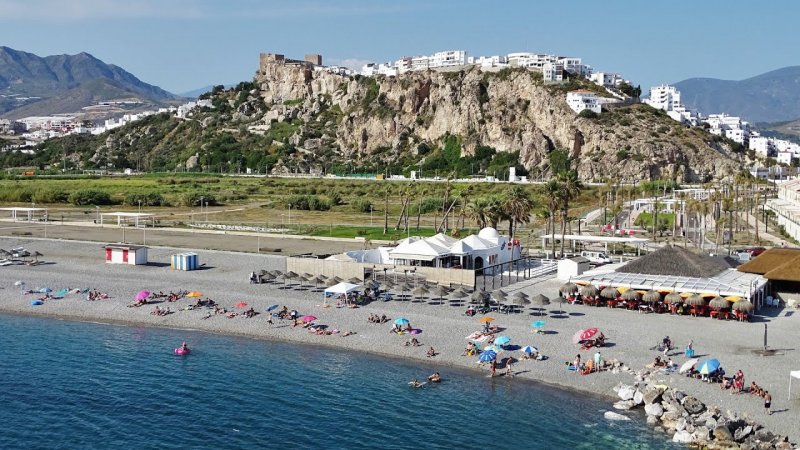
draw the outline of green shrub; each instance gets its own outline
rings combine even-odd
[[[127,194],[124,200],[124,204],[131,206],[137,206],[141,204],[143,206],[162,206],[166,205],[165,200],[161,194],[153,192],[148,194]]]
[[[97,205],[108,205],[112,204],[110,195],[105,191],[90,189],[83,189],[73,192],[69,197],[69,202],[74,205],[78,206]]]
[[[374,207],[372,202],[366,199],[362,198],[356,198],[350,203],[354,211],[362,213],[369,213]]]
[[[598,117],[598,114],[593,111],[589,109],[583,109],[578,115],[579,117],[584,118],[590,119],[594,119]]]
[[[31,201],[37,203],[69,203],[69,194],[65,191],[61,189],[39,189],[33,193]]]
[[[181,202],[182,206],[186,206],[191,207],[199,206],[202,198],[203,203],[208,205],[213,206],[218,204],[216,199],[213,195],[206,193],[191,192],[183,195]]]

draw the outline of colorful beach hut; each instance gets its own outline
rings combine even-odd
[[[148,262],[148,248],[143,246],[120,244],[111,244],[104,246],[106,263],[113,264],[140,265],[146,265]]]
[[[171,255],[171,269],[174,270],[189,271],[196,270],[199,266],[199,258],[197,253],[190,252],[188,253],[183,253],[175,254]]]

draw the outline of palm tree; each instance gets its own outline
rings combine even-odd
[[[549,226],[550,231],[553,257],[555,257],[556,248],[555,233],[555,219],[557,211],[561,208],[561,194],[562,190],[561,183],[556,179],[551,179],[543,185],[543,197],[547,199],[546,206],[548,212]]]
[[[578,197],[583,189],[583,186],[575,170],[571,170],[565,173],[564,173],[559,176],[559,183],[561,188],[560,193],[560,202],[562,218],[562,231],[561,254],[563,257],[565,242],[563,236],[566,232],[567,219],[570,201]]]
[[[497,229],[500,221],[508,219],[508,218],[504,209],[502,200],[496,196],[492,196],[488,198],[487,207],[487,219],[491,227]]]
[[[488,214],[487,205],[484,198],[477,198],[467,205],[466,214],[469,219],[475,221],[479,229],[482,229],[486,227],[487,220]]]
[[[530,215],[535,206],[526,189],[518,185],[512,185],[508,191],[502,206],[504,211],[504,215],[508,217],[509,223],[509,237],[513,237],[516,225],[519,223],[530,223]]]

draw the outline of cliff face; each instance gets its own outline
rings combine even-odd
[[[568,151],[581,179],[588,181],[603,181],[614,177],[626,181],[674,177],[678,181],[699,182],[725,178],[737,173],[739,155],[734,154],[729,143],[702,130],[687,129],[663,114],[643,105],[618,108],[594,118],[580,118],[565,104],[566,90],[557,86],[545,86],[538,74],[523,70],[507,70],[495,73],[485,73],[475,68],[459,72],[415,72],[395,77],[346,77],[301,66],[302,65],[261,64],[255,79],[259,94],[269,112],[250,126],[253,131],[267,131],[274,123],[296,117],[304,124],[329,107],[342,111],[337,121],[324,124],[325,132],[311,147],[330,145],[338,148],[342,156],[357,161],[397,158],[414,151],[421,142],[436,144],[449,134],[459,136],[463,144],[462,155],[470,155],[478,145],[491,146],[502,152],[520,151],[520,162],[536,176],[549,174],[548,153],[557,147]],[[297,143],[301,148],[308,141],[298,136]]]

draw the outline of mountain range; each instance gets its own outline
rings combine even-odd
[[[752,123],[767,122],[784,122],[800,118],[800,66],[789,66],[742,80],[725,80],[710,78],[691,78],[673,84],[681,93],[681,101],[688,107],[699,111],[704,115],[723,113],[739,116]]]
[[[106,63],[85,52],[74,55],[57,55],[42,57],[22,51],[0,46],[0,116],[11,118],[18,118],[30,115],[37,115],[78,112],[84,107],[93,105],[100,101],[124,99],[139,99],[143,104],[160,105],[180,100],[179,97],[156,86],[143,82],[132,74],[117,66]]]

